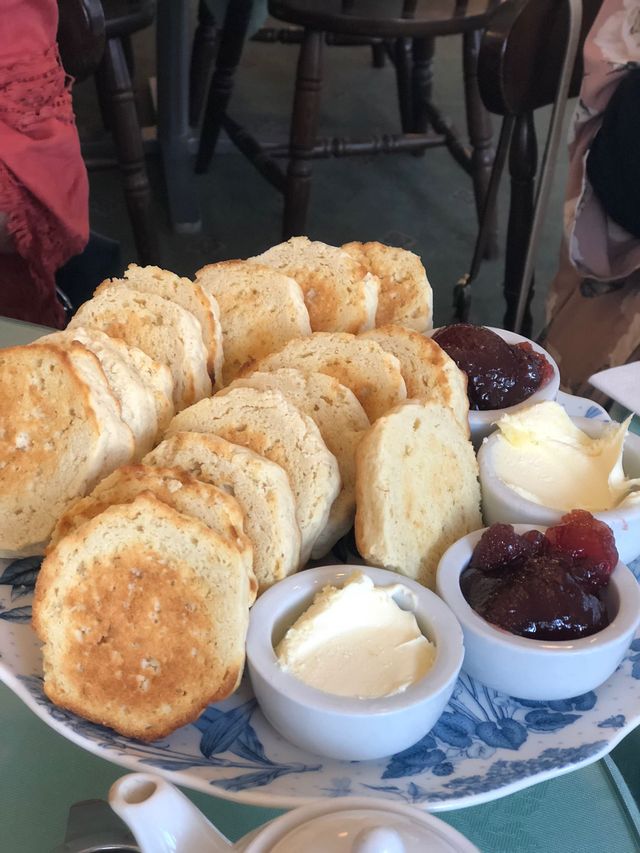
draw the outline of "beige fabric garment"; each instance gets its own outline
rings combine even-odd
[[[594,395],[586,379],[595,372],[640,358],[640,242],[610,219],[599,203],[584,175],[584,161],[590,145],[601,124],[603,113],[613,93],[626,73],[640,63],[640,0],[605,0],[583,47],[585,72],[569,140],[570,165],[565,208],[565,238],[562,245],[559,270],[550,290],[547,306],[547,327],[541,340],[559,364],[563,389],[573,393]]]

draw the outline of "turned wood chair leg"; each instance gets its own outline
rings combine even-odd
[[[124,192],[132,227],[140,264],[157,264],[159,260],[157,233],[154,221],[152,198],[146,167],[140,126],[135,103],[135,98],[124,51],[121,41],[115,38],[107,41],[104,56],[97,73],[97,82],[109,112],[116,153],[124,188]]]
[[[206,172],[213,156],[228,103],[232,94],[235,72],[241,58],[254,0],[229,0],[220,39],[215,68],[209,89],[196,161],[195,171],[200,174]]]
[[[516,118],[509,156],[509,167],[511,179],[511,190],[505,262],[504,294],[506,303],[506,310],[504,318],[504,328],[512,330],[515,319],[519,296],[520,284],[524,269],[529,236],[533,218],[534,188],[537,165],[537,145],[533,115],[529,113]],[[522,335],[530,336],[532,329],[531,303],[533,292],[533,285],[530,291],[522,329]]]
[[[428,129],[428,118],[424,103],[431,103],[433,88],[433,61],[435,50],[435,38],[417,38],[413,40],[412,88],[413,94],[413,124],[412,131],[418,133],[425,133]]]
[[[412,132],[413,124],[412,69],[412,38],[396,38],[393,44],[393,53],[398,95],[398,99],[402,130],[403,134]]]
[[[189,90],[189,121],[192,126],[197,125],[203,108],[208,89],[216,51],[217,39],[217,29],[215,20],[209,9],[205,0],[200,0],[198,11],[198,23],[195,31],[191,56]]]
[[[324,33],[317,31],[305,30],[298,61],[290,137],[290,156],[286,178],[283,226],[283,239],[287,240],[292,236],[304,234],[311,187],[312,164],[312,152],[317,134],[321,94]]]
[[[472,152],[471,167],[477,214],[480,218],[490,178],[494,155],[492,143],[492,128],[490,116],[482,102],[478,86],[477,71],[478,55],[481,37],[480,30],[463,34],[463,64],[465,99],[468,130]],[[489,212],[494,219],[487,244],[485,256],[490,259],[498,255],[497,240],[497,228],[496,211]]]

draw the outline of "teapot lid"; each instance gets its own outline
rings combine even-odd
[[[446,823],[414,807],[385,800],[366,798],[345,798],[339,801],[322,801],[298,808],[282,816],[266,826],[252,839],[244,850],[248,853],[297,853],[302,849],[307,853],[427,853],[478,853],[477,848]]]

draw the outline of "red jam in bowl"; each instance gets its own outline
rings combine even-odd
[[[487,328],[464,323],[442,327],[433,334],[433,338],[468,376],[468,393],[471,409],[484,411],[509,407],[525,401],[552,377],[553,369],[548,360],[527,342],[509,345],[499,336]]]
[[[584,510],[574,510],[562,518],[561,523],[543,533],[532,530],[521,535],[516,533],[511,525],[493,524],[483,535],[475,547],[471,560],[460,576],[460,585],[463,596],[474,610],[487,621],[513,634],[532,639],[547,640],[570,640],[588,636],[602,630],[610,623],[602,594],[618,561],[618,555],[613,534],[609,527]]]

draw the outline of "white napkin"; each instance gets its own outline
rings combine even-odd
[[[638,361],[599,372],[589,377],[589,383],[629,411],[640,414],[640,361]]]

